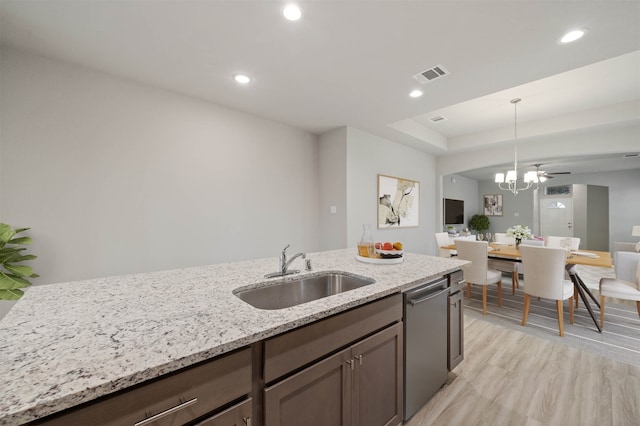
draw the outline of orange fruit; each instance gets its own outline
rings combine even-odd
[[[396,242],[393,244],[393,248],[396,250],[402,250],[403,248],[403,244],[400,242]]]
[[[386,242],[382,245],[382,249],[385,250],[393,250],[393,244],[392,246],[391,242]]]

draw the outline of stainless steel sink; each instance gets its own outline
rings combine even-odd
[[[376,281],[372,279],[339,273],[327,273],[319,276],[305,277],[295,280],[289,280],[278,282],[262,287],[234,292],[236,296],[253,306],[260,309],[273,310],[290,307],[369,285]]]

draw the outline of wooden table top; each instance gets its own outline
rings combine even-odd
[[[594,254],[598,256],[597,258],[582,256],[571,253],[567,256],[567,263],[572,264],[601,267],[612,267],[612,262],[610,253],[605,251],[579,250],[581,252],[585,252]],[[494,243],[490,244],[491,250],[487,252],[489,257],[500,258],[515,260],[520,260],[520,250],[513,245],[497,244]],[[455,250],[456,248],[455,244],[442,247],[444,249]]]

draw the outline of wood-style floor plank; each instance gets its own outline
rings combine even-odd
[[[616,361],[542,338],[465,316],[465,359],[450,375],[450,380],[406,425],[410,426],[461,425],[519,425],[534,426],[551,425],[575,426],[640,425],[640,368]]]

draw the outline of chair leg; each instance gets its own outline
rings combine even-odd
[[[523,314],[522,325],[525,326],[526,324],[530,306],[530,295],[526,293],[525,292],[524,299],[524,305]]]
[[[512,271],[512,295],[515,295],[515,293],[517,281],[516,275],[517,273],[516,271]]]
[[[486,315],[486,309],[487,291],[487,287],[488,286],[484,285],[482,287],[482,295],[483,311],[483,315]]]
[[[564,336],[563,317],[563,301],[561,300],[557,300],[557,305],[558,321],[560,336]]]
[[[574,285],[574,295],[573,297],[575,301],[575,307],[577,310],[578,306],[578,303],[579,301],[577,289],[576,289]]]
[[[502,283],[500,282],[497,283],[498,297],[498,303],[499,307],[502,307]]]
[[[471,290],[471,283],[469,282],[467,282],[467,298],[470,298]]]
[[[637,306],[637,309],[639,317],[640,317],[640,301],[638,301],[636,302]]]
[[[605,302],[605,296],[601,295],[600,296],[600,328],[603,329],[604,327],[604,320]],[[639,307],[639,312],[640,310],[640,305]]]
[[[574,308],[573,297],[572,297],[570,298],[569,299],[570,317],[570,324],[574,324]]]

